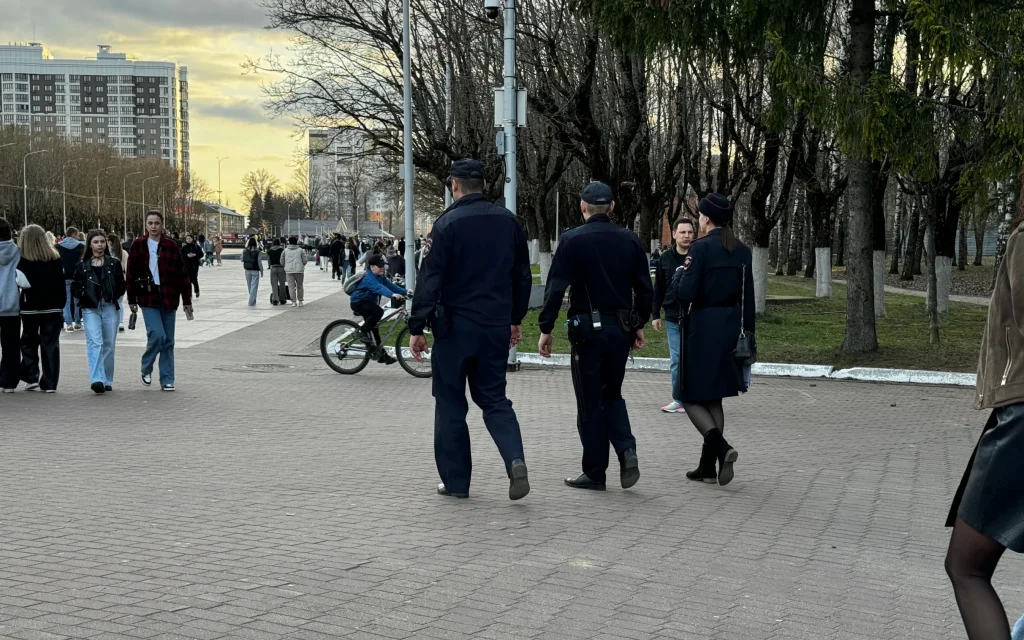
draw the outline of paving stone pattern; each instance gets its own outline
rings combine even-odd
[[[642,480],[630,491],[580,492],[563,487],[562,478],[577,472],[580,454],[568,371],[526,371],[511,375],[509,391],[522,421],[533,492],[520,503],[507,500],[507,478],[476,410],[470,413],[476,468],[469,501],[436,496],[430,383],[375,363],[355,377],[340,377],[314,358],[282,357],[311,345],[323,323],[346,312],[347,298],[338,293],[180,351],[176,394],[143,388],[136,378],[141,349],[129,345],[119,349],[115,392],[98,398],[88,390],[82,348],[67,342],[60,390],[55,396],[23,392],[0,397],[0,637],[26,640],[57,638],[424,638],[937,640],[965,637],[942,564],[949,533],[942,528],[948,504],[985,417],[970,410],[970,390],[761,378],[748,396],[727,403],[727,436],[740,452],[736,480],[726,488],[692,483],[683,476],[699,455],[699,438],[685,417],[656,411],[668,398],[667,374],[629,373],[625,387],[639,444]],[[1010,553],[995,579],[1012,617],[1024,610],[1023,562]]]

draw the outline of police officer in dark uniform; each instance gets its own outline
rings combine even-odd
[[[632,434],[626,405],[620,393],[630,348],[642,348],[644,341],[643,329],[652,311],[653,290],[647,257],[636,235],[612,222],[609,215],[614,209],[613,192],[605,183],[592,182],[583,190],[581,208],[585,224],[563,234],[549,272],[544,305],[539,317],[541,336],[538,352],[546,358],[551,354],[553,328],[558,317],[566,288],[571,286],[568,316],[569,338],[572,345],[572,378],[578,406],[578,430],[583,446],[582,475],[564,480],[569,487],[605,490],[610,441],[620,461],[620,478],[623,489],[631,487],[640,479],[635,439]]]
[[[750,249],[736,239],[729,225],[732,221],[733,209],[727,198],[717,193],[710,193],[698,204],[699,222],[703,236],[692,244],[682,266],[682,275],[676,282],[676,300],[686,313],[681,330],[683,340],[678,393],[689,418],[705,439],[699,467],[685,475],[692,480],[715,483],[718,462],[717,483],[727,485],[734,477],[733,464],[739,456],[723,437],[725,423],[722,399],[747,391],[747,373],[735,354],[741,327],[751,336],[754,331],[754,294]]]
[[[432,364],[435,405],[435,459],[442,483],[438,487],[439,494],[468,498],[472,464],[467,419],[468,405],[465,392],[467,378],[474,402],[482,409],[484,422],[505,463],[510,482],[509,497],[514,501],[526,496],[530,490],[520,427],[511,403],[506,396],[506,364],[510,347],[521,340],[521,323],[527,312],[532,280],[526,234],[511,211],[491,203],[482,195],[485,185],[483,164],[467,158],[453,163],[448,181],[455,202],[435,221],[428,242],[429,251],[422,263],[409,321],[411,352],[420,361],[428,348],[423,333],[429,323],[434,339]]]

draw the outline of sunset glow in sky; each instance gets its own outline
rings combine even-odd
[[[286,184],[290,182],[292,170],[288,165],[298,141],[293,123],[287,120],[273,120],[262,110],[261,82],[274,80],[269,76],[245,75],[240,65],[249,57],[260,57],[271,51],[284,53],[288,43],[286,34],[264,30],[266,18],[255,0],[45,0],[0,0],[0,42],[42,42],[56,59],[94,58],[98,44],[110,44],[113,51],[144,60],[172,61],[188,67],[190,99],[190,141],[192,169],[217,190],[217,156],[231,158],[221,163],[224,198],[234,208],[248,208],[238,191],[243,173],[263,166]]]

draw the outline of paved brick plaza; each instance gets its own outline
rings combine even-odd
[[[120,348],[114,394],[95,398],[86,385],[84,349],[76,337],[65,343],[60,391],[50,396],[24,392],[0,397],[0,638],[445,638],[934,639],[965,637],[941,563],[949,534],[942,526],[950,498],[985,416],[970,410],[970,390],[759,378],[751,394],[727,404],[727,437],[741,452],[735,483],[725,488],[688,482],[683,475],[699,454],[699,437],[685,418],[656,412],[667,399],[667,375],[630,373],[625,384],[641,454],[641,481],[633,491],[581,492],[563,487],[561,478],[578,472],[579,452],[568,371],[527,371],[510,376],[510,391],[523,425],[533,491],[525,501],[510,503],[501,462],[476,413],[471,414],[476,466],[470,501],[436,496],[429,383],[375,364],[351,379],[332,373],[318,359],[281,356],[306,352],[326,321],[348,306],[340,292],[179,351],[176,394],[143,388],[137,380],[139,347]],[[1010,553],[995,579],[1012,617],[1024,610],[1024,562]],[[292,368],[248,370],[250,364],[279,364]]]

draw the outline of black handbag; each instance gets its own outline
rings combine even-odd
[[[742,366],[750,366],[756,362],[756,345],[753,333],[747,333],[744,326],[745,316],[745,265],[743,265],[741,279],[741,325],[736,345],[733,352],[734,359]]]

